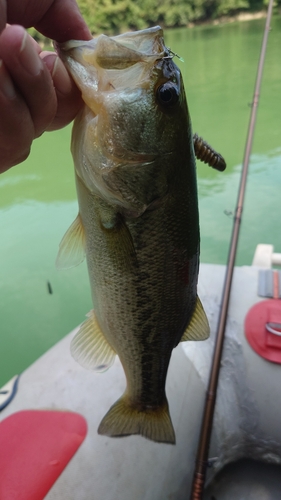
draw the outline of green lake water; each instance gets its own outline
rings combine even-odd
[[[60,239],[77,214],[77,207],[71,154],[69,150],[71,126],[58,132],[47,133],[35,142],[28,160],[0,176],[0,309],[1,331],[0,364],[0,387],[16,373],[20,373],[39,356],[81,322],[91,307],[90,291],[85,263],[74,269],[58,272],[54,265]],[[225,157],[228,166],[224,174],[198,162],[198,181],[201,235],[201,262],[226,263],[236,201],[252,98],[265,20],[248,22],[167,31],[165,35],[166,45],[185,59],[183,63],[178,61],[184,80],[194,130],[206,140]],[[257,243],[270,243],[281,253],[281,66],[281,17],[273,19],[268,45],[247,188],[237,259],[237,265],[250,264]]]

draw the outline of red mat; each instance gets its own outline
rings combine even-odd
[[[245,319],[245,332],[248,342],[257,354],[269,361],[281,364],[281,303],[280,299],[270,299],[256,303],[250,310],[249,310]]]
[[[42,500],[60,475],[83,441],[87,432],[87,424],[84,417],[76,413],[61,411],[43,411],[32,410],[17,412],[0,422],[0,500]]]

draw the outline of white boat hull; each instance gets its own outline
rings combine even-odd
[[[199,294],[211,324],[211,338],[204,342],[189,342],[180,345],[174,350],[167,379],[167,393],[177,441],[176,446],[155,443],[138,436],[119,438],[110,438],[98,435],[97,430],[100,421],[109,408],[123,392],[125,385],[123,370],[118,359],[108,372],[101,374],[86,371],[71,358],[69,344],[76,331],[70,333],[22,374],[19,383],[18,393],[10,404],[0,415],[0,420],[17,411],[24,409],[68,409],[82,414],[88,422],[88,435],[78,451],[47,495],[46,500],[133,500],[186,500],[190,492],[207,383],[213,349],[224,277],[225,267],[202,264],[199,279]],[[281,464],[281,370],[279,365],[263,360],[251,349],[244,335],[243,325],[245,316],[251,306],[259,300],[256,294],[257,289],[258,269],[254,267],[235,268],[219,387],[210,452],[210,458],[215,458],[208,477],[209,481],[227,463],[243,458],[250,458],[276,464]]]

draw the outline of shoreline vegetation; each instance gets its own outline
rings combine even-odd
[[[156,25],[160,25],[166,30],[170,28],[191,28],[209,25],[211,26],[260,19],[266,17],[268,0],[143,0],[77,0],[81,12],[93,35],[94,36],[102,33],[110,35],[116,35],[120,33],[142,29]],[[39,33],[32,27],[29,32],[43,48],[51,46],[51,41]],[[276,14],[281,14],[281,0],[275,0],[274,9]]]

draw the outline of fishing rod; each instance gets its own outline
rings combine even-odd
[[[209,382],[207,391],[199,441],[192,487],[191,491],[190,500],[202,500],[208,462],[208,457],[214,413],[221,360],[230,294],[239,234],[243,207],[248,169],[253,139],[262,76],[267,43],[273,5],[273,0],[269,2],[265,27],[260,55],[249,124],[244,156],[237,202],[230,245],[226,272],[223,291],[215,345]]]

